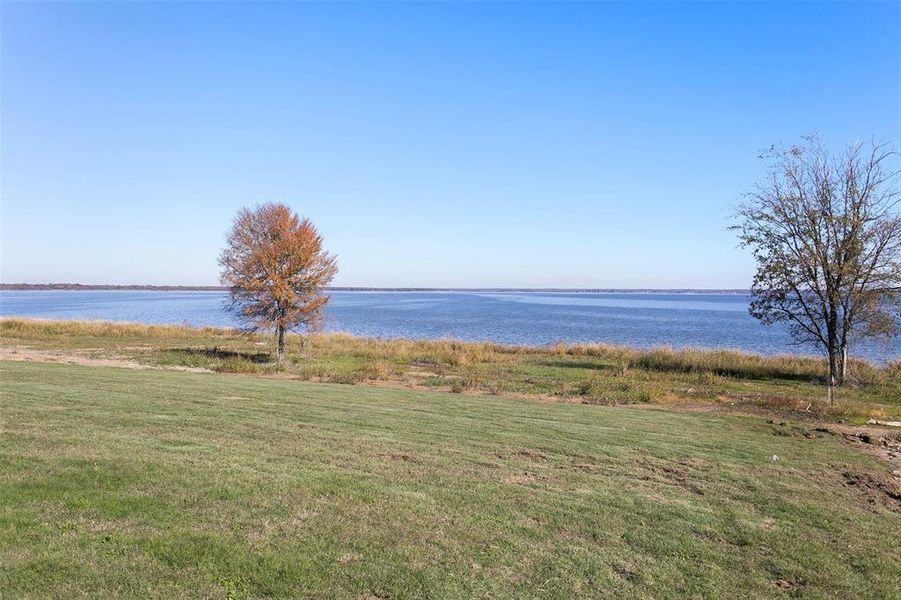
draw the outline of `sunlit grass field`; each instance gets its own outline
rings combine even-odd
[[[523,597],[772,597],[779,596],[885,598],[901,596],[901,555],[897,552],[901,514],[864,483],[887,476],[889,466],[808,425],[769,423],[762,418],[371,387],[230,375],[3,361],[0,374],[0,597],[424,598]]]

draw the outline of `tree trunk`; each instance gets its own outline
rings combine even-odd
[[[283,363],[285,356],[285,331],[283,326],[279,325],[277,327],[277,359],[278,363]]]
[[[839,362],[840,350],[839,338],[837,334],[837,312],[834,306],[830,306],[829,315],[826,327],[827,331],[827,341],[826,345],[829,371],[827,384],[828,388],[827,395],[829,404],[833,405],[833,398],[834,388],[837,382],[840,368]]]
[[[828,349],[828,358],[829,368],[827,386],[828,386],[827,397],[830,405],[833,403],[833,392],[837,382],[840,371],[840,354],[834,346]]]
[[[848,350],[847,343],[843,343],[841,351],[840,361],[840,365],[838,381],[838,385],[845,385],[847,377],[848,361]]]

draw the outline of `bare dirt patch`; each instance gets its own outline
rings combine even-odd
[[[532,449],[528,448],[523,448],[515,451],[511,453],[516,456],[527,458],[531,460],[537,460],[546,461],[547,459],[546,455],[537,450]]]
[[[871,504],[884,506],[895,512],[901,512],[901,479],[891,475],[868,473],[863,473],[846,470],[841,473],[844,480],[845,485],[854,489]]]
[[[616,561],[612,566],[612,571],[618,578],[628,582],[635,583],[639,578],[637,568],[633,562],[629,561]]]
[[[863,427],[856,427],[844,425],[817,428],[817,432],[827,429],[840,436],[846,445],[858,451],[864,452],[887,462],[895,469],[901,469],[901,439],[898,432],[887,428]]]
[[[644,472],[637,477],[642,480],[673,486],[689,492],[695,495],[704,495],[704,489],[694,480],[695,470],[706,470],[706,465],[696,463],[692,461],[683,461],[664,464],[659,464],[643,460],[638,463]]]
[[[532,472],[524,471],[523,472],[514,474],[506,478],[506,482],[517,485],[526,485],[546,480],[547,478]]]
[[[800,587],[804,586],[805,582],[802,580],[794,580],[778,579],[773,582],[775,586],[784,590],[793,590]]]
[[[547,456],[538,450],[530,448],[515,448],[500,452],[491,453],[490,456],[502,459],[512,458],[510,457],[521,458],[535,462],[543,462],[547,461]]]
[[[106,356],[102,357],[94,356],[78,351],[42,350],[19,346],[0,347],[0,360],[5,361],[38,362],[67,364],[83,366],[94,366],[136,369],[171,370],[193,372],[212,372],[206,369],[181,366],[154,366],[141,364],[133,360],[119,356]]]
[[[378,457],[384,460],[398,461],[405,462],[413,464],[421,464],[422,461],[418,458],[409,454],[402,453],[388,452],[378,454]]]

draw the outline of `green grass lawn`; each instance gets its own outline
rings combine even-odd
[[[493,597],[771,597],[780,595],[887,598],[901,596],[901,517],[875,493],[846,483],[848,476],[884,477],[889,466],[844,446],[836,435],[803,436],[801,426],[773,424],[758,418],[400,390],[229,375],[5,362],[0,372],[0,597],[314,597],[318,598]]]

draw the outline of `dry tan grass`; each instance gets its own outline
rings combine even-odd
[[[664,347],[641,349],[603,344],[569,344],[562,342],[543,347],[451,340],[379,339],[359,337],[344,333],[315,333],[305,336],[289,335],[289,347],[301,355],[339,355],[377,361],[370,367],[373,379],[382,379],[391,373],[390,362],[420,363],[430,367],[440,366],[457,367],[480,364],[512,364],[526,356],[591,357],[619,367],[623,374],[634,369],[659,372],[690,373],[707,373],[715,376],[765,378],[793,377],[805,380],[823,378],[826,372],[826,362],[819,358],[796,355],[765,356],[733,350],[675,349]],[[197,328],[185,325],[152,325],[98,321],[61,321],[37,319],[0,318],[0,336],[10,338],[26,338],[40,335],[103,338],[146,338],[152,340],[202,338],[214,341],[241,339],[265,346],[271,341],[267,335],[258,334],[250,335],[236,329],[208,327]],[[880,368],[864,361],[854,360],[851,365],[852,377],[861,383],[901,377],[901,360]]]
[[[153,325],[104,321],[78,320],[61,320],[10,318],[2,318],[0,322],[0,333],[5,337],[16,337],[20,335],[31,335],[38,333],[49,335],[67,335],[83,337],[109,337],[132,338],[137,337],[160,338],[183,338],[201,334],[207,336],[234,336],[240,333],[237,329],[206,327],[194,327],[187,325]]]
[[[145,364],[206,369],[214,371],[288,377],[314,381],[353,384],[379,382],[463,392],[477,392],[501,395],[551,397],[597,403],[664,402],[674,398],[705,402],[751,400],[758,405],[802,407],[824,398],[825,361],[808,356],[764,356],[736,351],[662,348],[642,349],[601,344],[567,344],[561,342],[543,347],[464,342],[455,340],[374,339],[357,337],[344,333],[323,333],[288,336],[289,363],[277,365],[271,355],[272,335],[248,334],[236,329],[80,321],[54,321],[0,318],[0,338],[9,347],[29,347],[80,351],[98,349]],[[878,368],[861,360],[852,362],[852,386],[843,389],[836,406],[846,406],[851,416],[894,416],[901,404],[901,362]]]
[[[520,346],[508,346],[486,342],[478,343],[448,340],[379,339],[358,337],[345,333],[318,333],[305,336],[301,346],[297,336],[292,336],[292,343],[313,354],[341,354],[368,359],[385,359],[457,366],[488,362],[511,362],[507,357],[529,353],[541,353],[546,351],[539,348]]]

